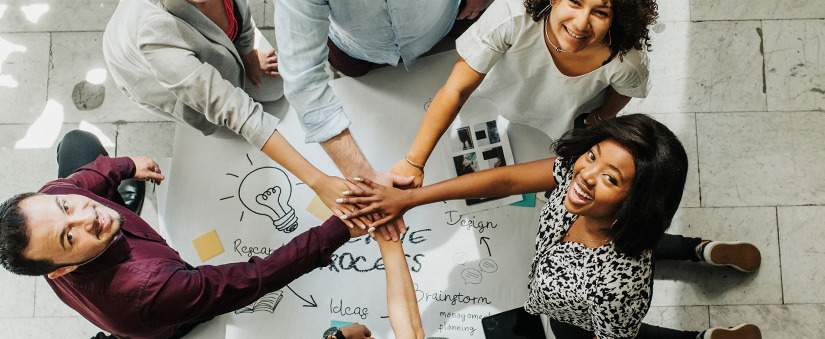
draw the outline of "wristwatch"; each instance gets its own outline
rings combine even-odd
[[[343,334],[338,327],[333,326],[326,330],[323,334],[323,339],[346,339],[346,338]]]

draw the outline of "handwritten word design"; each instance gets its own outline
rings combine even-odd
[[[488,229],[493,229],[498,227],[498,224],[490,221],[479,220],[475,220],[475,216],[469,219],[458,213],[458,211],[452,210],[444,213],[447,214],[448,218],[447,224],[451,226],[457,224],[469,230],[473,229],[477,229],[478,233],[482,233]]]

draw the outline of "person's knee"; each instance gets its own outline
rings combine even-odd
[[[100,143],[99,139],[93,134],[89,132],[81,130],[73,130],[66,133],[62,139],[61,144],[65,142],[80,143],[89,143],[87,142],[96,143]]]
[[[102,148],[100,141],[95,135],[89,132],[81,130],[73,130],[66,133],[58,144],[56,152],[57,150],[58,161],[60,161],[61,148],[65,152],[80,147],[80,148],[92,146]]]
[[[369,67],[343,67],[337,68],[333,66],[338,72],[348,77],[357,78],[365,75],[373,68]]]
[[[72,130],[64,135],[57,147],[56,152],[58,167],[58,178],[63,178],[69,175],[78,168],[86,164],[91,162],[100,155],[108,155],[108,153],[97,136],[89,132],[80,130]]]

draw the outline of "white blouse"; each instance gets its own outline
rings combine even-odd
[[[535,22],[525,10],[522,0],[498,0],[493,2],[485,12],[456,42],[457,51],[472,69],[487,76],[475,93],[496,103],[501,115],[512,122],[536,127],[554,139],[573,127],[573,121],[578,115],[602,106],[606,87],[611,86],[621,95],[644,98],[648,91],[648,63],[646,52],[633,49],[621,58],[615,57],[608,63],[589,73],[580,76],[570,77],[563,74],[558,70],[544,41],[543,21]]]
[[[539,230],[536,241],[537,251],[532,265],[529,297],[525,304],[525,309],[532,314],[544,314],[559,321],[571,324],[595,333],[598,338],[630,338],[635,337],[648,310],[652,296],[653,279],[652,252],[647,250],[638,258],[629,257],[618,252],[612,241],[598,248],[588,248],[578,242],[561,241],[577,217],[564,208],[564,200],[572,179],[572,161],[567,167],[559,157],[554,164],[554,177],[558,185],[541,212]]]

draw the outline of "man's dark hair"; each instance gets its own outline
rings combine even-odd
[[[656,22],[658,15],[656,2],[652,0],[610,0],[612,7],[613,17],[608,40],[611,53],[622,57],[632,49],[640,50],[645,49],[650,50],[649,26]],[[543,19],[552,9],[544,11],[547,7],[562,0],[523,0],[526,8],[526,13],[532,15],[532,19],[537,22]]]
[[[562,158],[564,166],[572,166],[578,158],[599,142],[611,139],[627,149],[633,157],[635,170],[629,191],[616,214],[616,222],[606,232],[620,252],[635,257],[645,251],[654,249],[668,227],[680,203],[687,175],[688,161],[684,148],[675,135],[664,125],[643,114],[633,114],[606,120],[591,129],[578,129],[568,132],[554,144],[555,153]]]
[[[25,199],[41,193],[29,192],[16,195],[3,203],[0,207],[0,264],[6,269],[14,274],[31,276],[44,275],[59,269],[62,265],[56,265],[53,261],[47,260],[33,260],[25,257],[24,253],[29,244],[29,231],[25,214],[20,208],[20,203]]]

